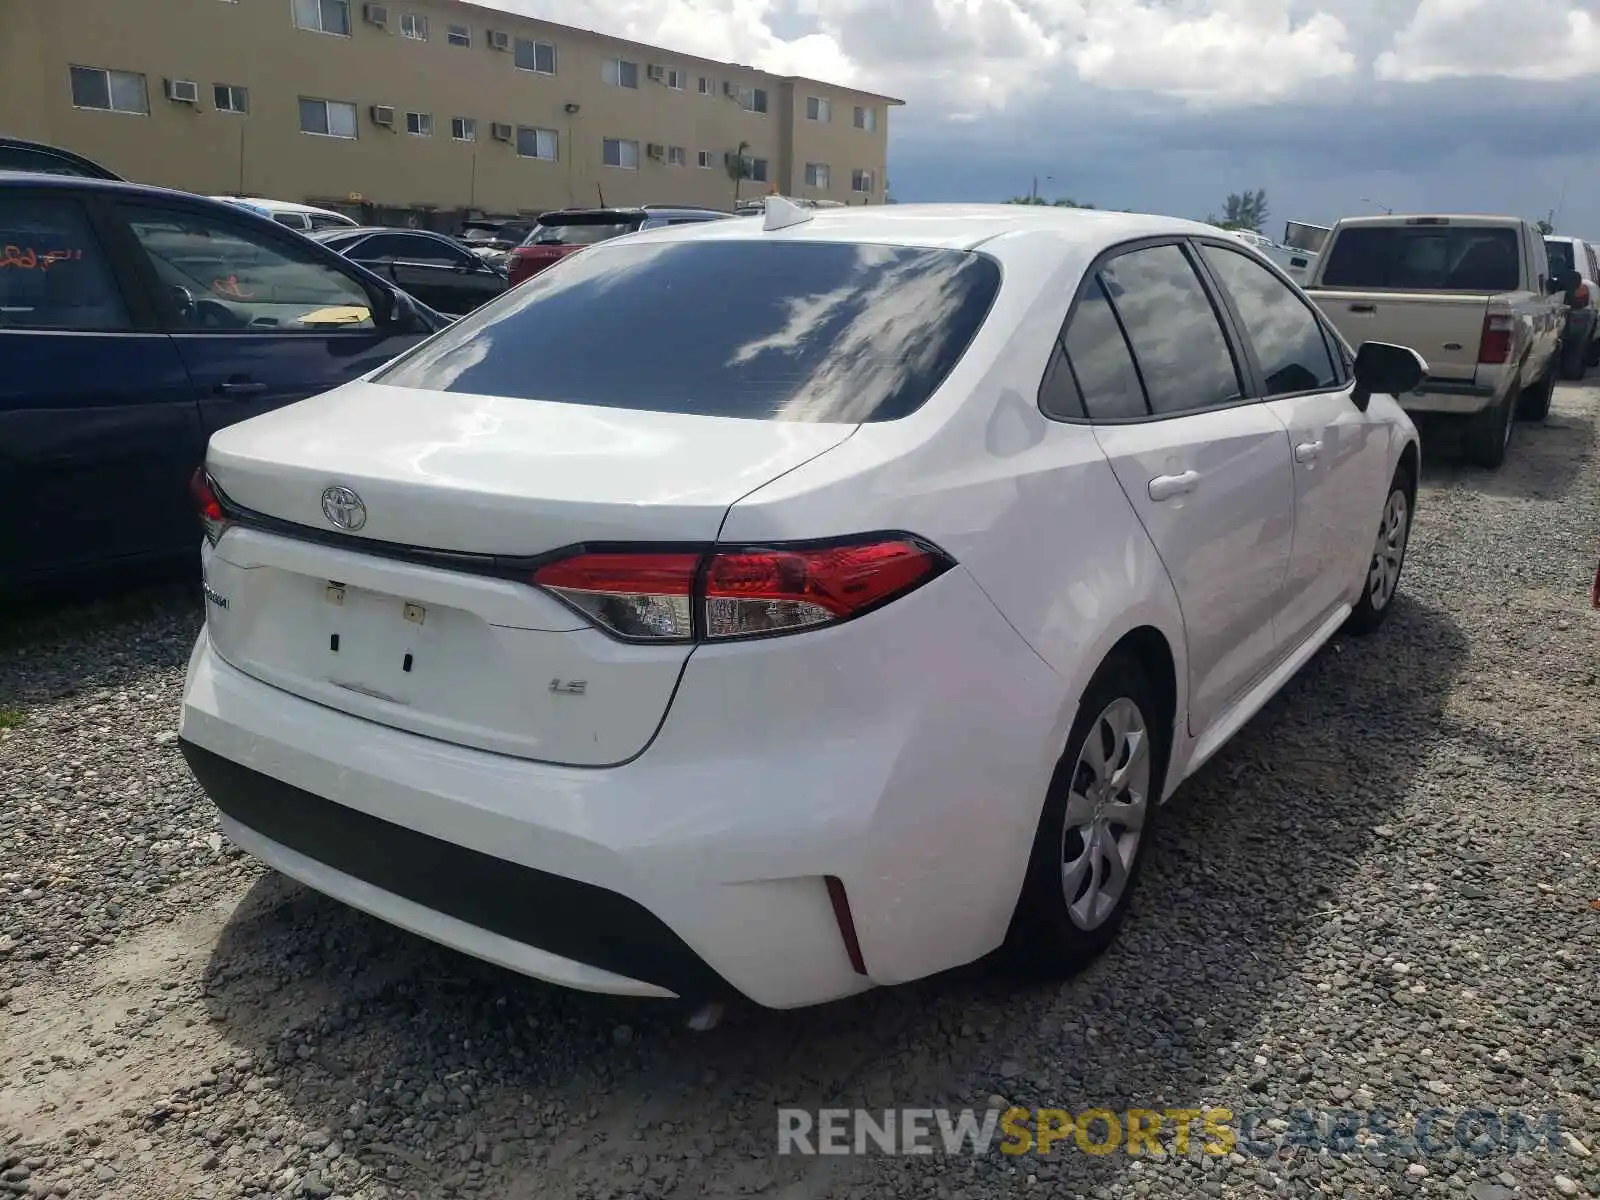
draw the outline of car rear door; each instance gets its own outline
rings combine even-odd
[[[1241,343],[1255,380],[1254,391],[1288,430],[1293,462],[1294,530],[1292,551],[1276,620],[1279,648],[1288,651],[1312,635],[1345,603],[1368,566],[1387,488],[1388,428],[1356,407],[1351,397],[1353,386],[1312,308],[1273,272],[1229,246],[1209,241],[1200,245],[1200,255],[1242,335]]]
[[[195,400],[178,350],[163,331],[115,237],[110,235],[96,190],[54,187],[0,189],[0,519],[0,587],[19,587],[75,570],[193,548],[195,529],[186,483],[203,456],[204,440]]]
[[[330,389],[372,370],[426,336],[423,329],[397,331],[378,325],[372,307],[387,300],[378,287],[343,269],[337,256],[299,235],[205,202],[137,200],[118,203],[117,211],[141,253],[140,264],[197,391],[205,433]]]
[[[1183,615],[1188,653],[1191,733],[1200,734],[1271,665],[1277,650],[1273,621],[1290,557],[1294,498],[1288,439],[1283,425],[1263,404],[1251,398],[1216,307],[1186,247],[1172,240],[1118,251],[1096,264],[1083,283],[1063,336],[1066,353],[1100,446],[1173,581]]]

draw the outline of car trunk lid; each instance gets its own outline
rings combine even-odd
[[[597,767],[625,761],[645,748],[666,711],[690,645],[631,645],[612,639],[530,581],[534,563],[557,550],[598,543],[712,543],[730,506],[750,491],[845,441],[855,425],[742,420],[425,391],[360,382],[218,432],[208,453],[207,470],[237,520],[207,555],[208,629],[216,651],[233,666],[263,681],[332,708],[453,743],[550,762]]]

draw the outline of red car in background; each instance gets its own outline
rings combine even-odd
[[[731,218],[732,214],[718,210],[691,206],[645,205],[636,207],[559,210],[543,214],[525,240],[512,251],[509,263],[509,284],[514,286],[530,278],[562,258],[587,246],[642,229]]]

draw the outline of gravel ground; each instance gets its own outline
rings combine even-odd
[[[1600,689],[1600,617],[1586,608],[1600,529],[1599,390],[1562,388],[1547,426],[1520,429],[1509,466],[1494,476],[1448,463],[1444,436],[1433,442],[1401,603],[1381,635],[1327,649],[1167,809],[1132,922],[1114,951],[1066,986],[1017,990],[974,970],[820,1009],[784,1014],[736,1010],[713,1034],[692,1034],[663,1007],[560,992],[443,951],[265,873],[227,847],[172,742],[182,670],[202,614],[188,585],[0,630],[0,727],[0,782],[0,1194],[163,1200],[250,1195],[388,1200],[413,1197],[909,1196],[977,1200],[1032,1185],[1054,1195],[1600,1196]],[[1228,1155],[777,1157],[776,1107],[1013,1105],[1113,1109],[1217,1106],[1275,1114],[1258,1138],[1293,1134],[1293,1108],[1448,1112],[1436,1154],[1319,1154],[1306,1147]],[[1558,1148],[1447,1150],[1455,1116],[1474,1108],[1558,1115]]]

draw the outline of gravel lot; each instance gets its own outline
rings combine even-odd
[[[784,1014],[737,1010],[712,1034],[693,1034],[666,1008],[561,992],[460,958],[266,874],[224,844],[173,743],[182,670],[202,614],[189,585],[0,630],[0,725],[25,717],[0,735],[0,1193],[146,1200],[251,1195],[365,1198],[736,1195],[985,1198],[1036,1185],[1042,1194],[1113,1196],[1286,1195],[1600,1196],[1600,617],[1586,608],[1600,531],[1599,390],[1562,388],[1547,426],[1519,429],[1510,464],[1496,476],[1450,464],[1440,435],[1427,474],[1400,607],[1381,635],[1330,647],[1181,794],[1161,827],[1133,920],[1112,953],[1067,986],[1016,990],[974,970],[818,1010]],[[1278,1156],[776,1157],[776,1106],[982,1106],[1001,1105],[1290,1108],[1554,1110],[1572,1139],[1556,1150],[1373,1157],[1286,1152]]]

